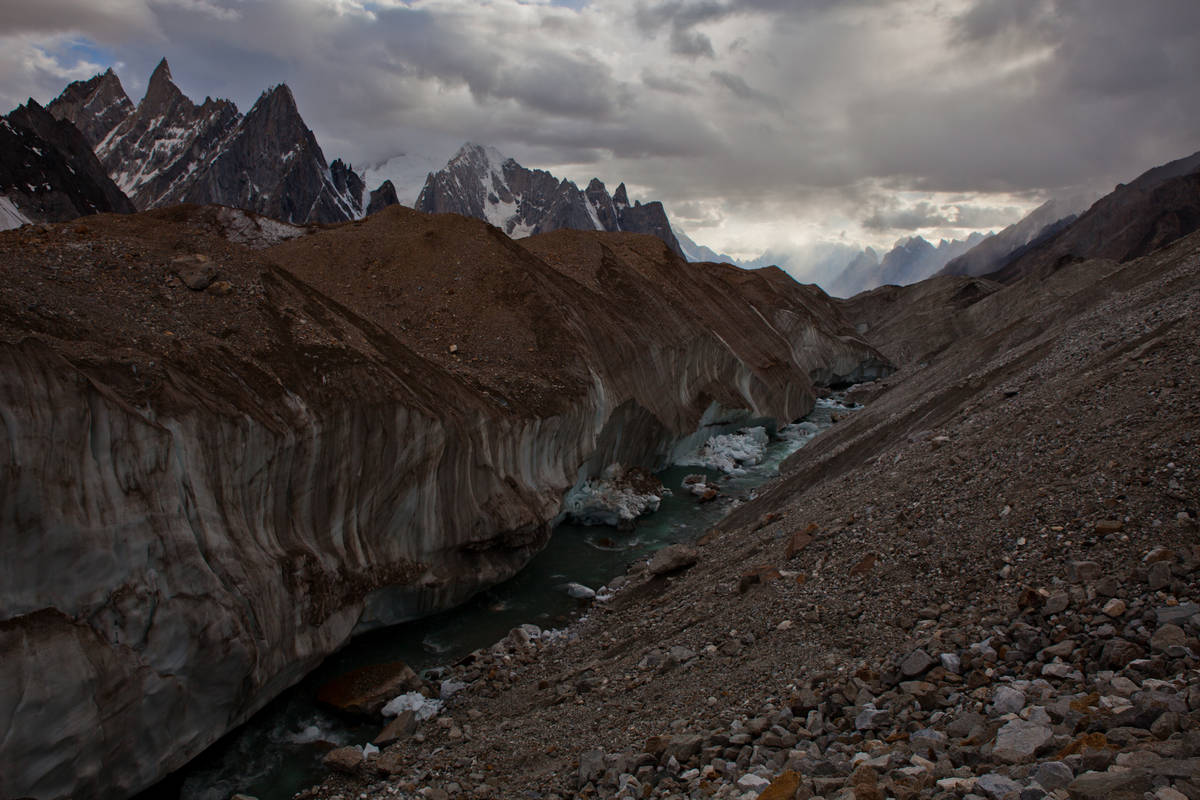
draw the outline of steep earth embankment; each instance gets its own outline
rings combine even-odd
[[[614,598],[598,605],[566,636],[533,644],[521,630],[459,664],[447,678],[468,683],[440,713],[377,755],[335,750],[327,762],[341,772],[306,797],[556,797],[873,798],[1048,797],[1092,798],[1195,797],[1200,769],[1200,607],[1196,449],[1200,407],[1200,233],[1125,266],[1102,261],[1075,263],[1044,278],[995,287],[965,307],[953,297],[972,279],[942,278],[904,289],[919,301],[874,311],[875,328],[906,335],[914,365],[887,379],[875,401],[795,453],[780,481],[703,537],[694,555],[633,565]],[[959,320],[921,340],[924,319],[938,306]]]
[[[657,238],[574,233],[522,247],[482,222],[391,208],[365,221],[309,232],[229,210],[183,207],[123,217],[109,216],[0,234],[0,609],[6,680],[0,684],[0,796],[127,797],[184,763],[339,647],[352,632],[442,609],[513,573],[544,544],[567,489],[611,463],[660,467],[680,444],[752,419],[793,420],[813,404],[813,381],[863,380],[888,369],[820,293],[770,271],[748,274],[715,265],[685,265]],[[230,241],[285,242],[258,252]]]
[[[1200,152],[1154,168],[1127,184],[1120,184],[1110,193],[1101,198],[1077,218],[1053,234],[1042,236],[1006,257],[997,271],[987,277],[1007,283],[1028,275],[1042,277],[1067,264],[1088,259],[1107,259],[1124,262],[1149,254],[1200,228]]]

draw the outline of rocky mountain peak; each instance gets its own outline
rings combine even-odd
[[[181,103],[192,106],[191,102],[174,83],[167,60],[163,58],[156,67],[151,76],[146,93],[138,107],[138,112],[152,116],[170,113],[174,106]]]
[[[622,231],[651,234],[663,240],[681,258],[683,253],[660,202],[630,206],[624,183],[620,185],[615,196],[610,196],[602,182],[594,177],[583,191],[573,181],[558,178],[546,171],[527,168],[493,148],[467,142],[444,168],[429,175],[414,208],[429,213],[455,213],[488,221],[515,238],[563,229],[581,230]]]
[[[85,81],[75,81],[47,106],[47,110],[57,119],[69,121],[78,128],[91,147],[95,148],[117,125],[134,111],[134,106],[115,73],[110,69]]]
[[[612,198],[615,205],[620,206],[629,207],[629,202],[626,187],[623,181],[621,182],[614,193]]]
[[[384,180],[378,188],[370,192],[368,206],[366,212],[369,215],[376,213],[391,205],[398,205],[400,202],[394,185],[391,180]]]
[[[61,221],[98,212],[133,212],[133,206],[109,178],[83,134],[69,121],[57,118],[31,99],[4,117],[0,117],[0,228],[13,227],[28,221]]]
[[[904,251],[908,253],[915,253],[934,250],[934,246],[920,235],[915,235],[906,238],[897,243],[896,249]]]
[[[326,160],[314,136],[304,123],[291,90],[286,84],[279,84],[264,92],[247,113],[242,123],[242,129],[252,138],[258,140],[270,149],[277,149],[284,159],[302,149],[307,149],[316,159],[323,170],[326,166]]]
[[[264,91],[247,114],[247,117],[257,112],[270,116],[293,117],[300,116],[295,98],[287,83],[280,83]]]

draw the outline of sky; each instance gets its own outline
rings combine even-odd
[[[624,180],[633,198],[662,200],[674,224],[702,244],[744,259],[830,241],[887,248],[902,237],[956,238],[1009,225],[1049,196],[1109,189],[1153,166],[1200,150],[1200,2],[1190,0],[634,0],[0,0],[0,107],[10,109],[29,97],[48,103],[67,83],[113,67],[136,103],[158,59],[168,57],[176,83],[192,98],[228,97],[245,111],[266,87],[285,81],[326,154],[364,168],[401,154],[444,160],[466,140],[493,146],[521,162],[581,183],[597,175],[612,188]]]

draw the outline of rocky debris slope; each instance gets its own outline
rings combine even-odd
[[[300,229],[233,210],[183,206],[124,217],[108,215],[0,234],[0,586],[0,643],[7,679],[0,683],[0,728],[6,730],[0,786],[2,797],[129,796],[186,762],[341,646],[353,632],[442,609],[513,573],[543,546],[568,490],[615,464],[660,468],[679,443],[752,420],[791,419],[808,412],[821,376],[876,377],[888,370],[820,292],[777,275],[685,264],[653,237],[572,233],[561,241],[567,267],[542,258],[479,221],[395,209],[333,229]]]
[[[16,227],[27,222],[63,221],[89,214],[104,212],[130,213],[134,210],[129,200],[110,179],[80,132],[70,123],[56,119],[34,101],[29,101],[0,119],[0,221],[0,229]]]
[[[877,798],[1200,798],[1200,564],[1196,452],[1200,406],[1200,236],[1194,235],[1129,265],[1092,262],[1000,289],[978,329],[927,362],[876,385],[876,400],[797,452],[780,481],[704,536],[691,552],[665,553],[613,583],[615,596],[570,630],[547,639],[525,628],[438,677],[465,684],[425,723],[406,719],[380,754],[344,749],[330,754],[331,777],[304,798],[588,797]]]
[[[1053,235],[1044,237],[1006,257],[997,272],[989,277],[1004,282],[1010,282],[1026,275],[1044,275],[1064,265],[1082,260],[1101,258],[1124,262],[1148,254],[1200,228],[1200,152],[1149,170],[1128,184],[1120,184],[1109,194],[1099,199],[1076,219]]]
[[[429,175],[414,208],[429,213],[455,213],[488,221],[515,238],[563,229],[617,231],[650,234],[664,241],[676,255],[685,257],[660,202],[630,204],[623,182],[611,197],[602,182],[594,178],[583,191],[572,181],[560,180],[544,170],[530,170],[492,148],[466,143],[444,168]]]
[[[304,125],[289,87],[282,84],[264,92],[244,117],[230,100],[208,98],[197,106],[175,86],[165,58],[152,73],[144,98],[134,107],[111,70],[88,81],[71,83],[47,108],[56,118],[70,120],[84,133],[105,168],[138,209],[158,208],[180,203],[215,203],[247,210],[291,223],[336,222],[362,217],[369,204],[379,209],[395,198],[382,187],[364,198],[366,189],[359,175],[339,159],[328,163],[312,132]]]
[[[1025,249],[1037,246],[1073,222],[1090,204],[1084,195],[1050,199],[1018,221],[982,241],[967,252],[950,260],[937,274],[951,275],[983,276],[998,270]]]

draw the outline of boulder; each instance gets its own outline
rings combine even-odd
[[[1067,791],[1071,800],[1142,800],[1144,794],[1153,787],[1149,777],[1140,771],[1107,771],[1105,772],[1088,772],[1080,776],[1067,785]]]
[[[905,677],[910,678],[918,676],[923,674],[934,666],[938,662],[923,649],[917,649],[904,658],[900,665],[901,674]]]
[[[418,723],[415,712],[411,710],[406,710],[393,719],[380,733],[373,741],[373,744],[379,747],[385,747],[399,740],[406,738],[417,731]]]
[[[1053,732],[1050,726],[1019,719],[1015,719],[1002,726],[997,733],[992,753],[996,759],[1009,763],[1022,763],[1030,760],[1052,740]]]
[[[652,575],[666,575],[681,571],[697,563],[700,554],[696,548],[683,544],[672,544],[657,551],[650,559],[648,568]]]
[[[419,691],[423,685],[421,678],[404,662],[391,662],[386,664],[369,665],[352,671],[327,682],[318,689],[317,696],[318,702],[344,712],[368,715],[379,715],[386,704],[397,696],[413,691]]]
[[[330,751],[323,757],[322,762],[325,767],[333,771],[348,774],[355,774],[362,766],[364,759],[363,750],[356,746],[345,746]]]

